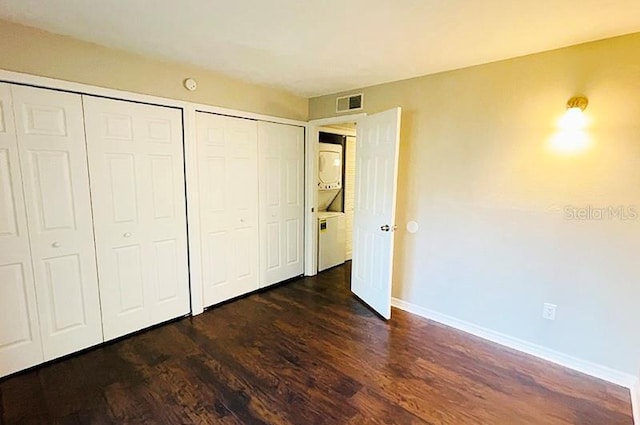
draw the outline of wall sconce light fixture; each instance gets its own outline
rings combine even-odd
[[[575,108],[581,109],[579,110],[584,111],[588,105],[588,100],[586,97],[582,96],[572,96],[567,102],[567,110]]]
[[[558,122],[559,130],[555,135],[551,141],[551,148],[558,153],[569,154],[579,153],[588,149],[590,145],[590,139],[585,130],[588,123],[584,111],[588,105],[588,99],[584,96],[573,96],[567,102],[566,106],[567,110]]]
[[[583,96],[573,96],[567,102],[567,109],[564,115],[561,119],[559,123],[561,129],[567,131],[574,131],[583,130],[587,123],[586,118],[583,112],[586,108],[588,104],[588,99]]]

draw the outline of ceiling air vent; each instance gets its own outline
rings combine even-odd
[[[363,109],[363,94],[357,94],[339,97],[336,100],[336,112],[338,113],[359,110]]]

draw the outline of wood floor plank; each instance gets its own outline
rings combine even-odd
[[[185,318],[38,368],[0,380],[0,424],[259,424],[327,425],[412,424],[445,425],[477,424],[488,425],[632,425],[628,390],[497,345],[394,308],[390,322],[383,321],[349,293],[350,264],[307,278],[301,279],[215,307],[198,316]]]

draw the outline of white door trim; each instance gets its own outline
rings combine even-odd
[[[346,136],[356,137],[356,130],[344,129],[333,128],[325,126],[320,126],[322,127],[318,127],[318,130],[324,132],[329,132],[335,134]]]
[[[277,117],[254,113],[246,112],[220,107],[202,104],[190,103],[189,105],[195,108],[195,111],[212,113],[214,114],[223,115],[240,118],[251,119],[253,120],[271,122],[281,124],[286,124],[295,126],[306,127],[308,122],[304,121],[295,120]]]
[[[199,266],[201,256],[199,232],[200,226],[198,214],[199,209],[196,152],[196,112],[199,111],[250,119],[298,126],[308,128],[307,122],[254,113],[202,104],[108,88],[0,69],[0,82],[33,86],[42,88],[59,90],[74,93],[98,96],[115,99],[156,105],[182,109],[184,128],[184,141],[185,173],[187,193],[187,207],[189,258],[191,301],[191,314],[196,315],[204,312],[202,274]],[[343,122],[350,116],[340,118],[336,123]]]
[[[631,399],[634,424],[640,425],[640,379],[636,379],[631,389]]]
[[[43,88],[54,89],[81,94],[86,94],[144,103],[149,103],[161,106],[180,108],[184,109],[188,103],[183,101],[131,92],[90,85],[28,74],[10,71],[0,69],[0,81],[4,81],[9,83],[30,85]]]
[[[308,121],[305,142],[305,231],[305,243],[305,262],[304,275],[309,276],[317,275],[318,269],[318,249],[317,212],[314,207],[317,205],[317,189],[318,173],[317,166],[319,129],[324,126],[356,121],[367,116],[366,112],[348,115],[314,120]]]

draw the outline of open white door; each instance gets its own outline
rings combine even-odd
[[[352,292],[387,320],[391,317],[391,293],[397,183],[401,111],[399,107],[387,111],[365,117],[358,121],[357,136],[354,223],[352,272],[351,287]]]

